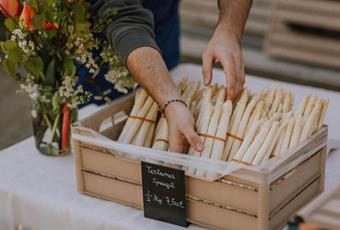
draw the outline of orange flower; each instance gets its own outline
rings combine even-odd
[[[19,25],[23,28],[27,28],[30,31],[34,29],[32,23],[32,19],[36,14],[33,8],[27,3],[25,3],[24,7],[21,13],[19,21]]]
[[[3,14],[6,17],[10,17],[19,16],[22,8],[21,3],[17,0],[0,0],[0,10]]]
[[[51,30],[58,29],[59,28],[59,24],[55,22],[45,22],[44,27],[45,30]]]

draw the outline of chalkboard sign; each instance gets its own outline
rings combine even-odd
[[[187,226],[186,215],[186,201],[185,180],[184,171],[144,162],[142,162],[142,180],[143,190],[144,212],[144,216],[150,218],[186,227]]]

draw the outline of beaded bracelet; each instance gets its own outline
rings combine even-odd
[[[173,99],[169,100],[164,106],[162,110],[161,108],[161,111],[164,115],[166,107],[170,104],[174,102],[178,102],[181,103],[186,107],[188,106],[186,104],[183,100],[179,99]]]

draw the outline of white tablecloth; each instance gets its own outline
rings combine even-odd
[[[0,152],[0,230],[14,229],[20,223],[30,230],[98,230],[127,229],[176,229],[180,227],[144,218],[142,211],[115,203],[102,200],[83,195],[77,192],[75,178],[73,156],[56,158],[44,156],[38,153],[34,146],[33,138],[29,138]],[[331,98],[331,102],[326,121],[329,125],[330,138],[340,140],[340,117],[337,113],[340,109],[336,103],[340,101],[340,93],[283,83],[284,87],[293,90],[298,100],[306,92],[316,92],[319,96]],[[340,177],[340,151],[334,151],[327,161],[326,184],[330,184],[334,180]],[[278,82],[249,76],[247,80],[247,86],[252,89],[257,90],[263,87],[278,84]],[[195,75],[200,76],[200,67],[189,65],[182,65],[172,73],[176,76]],[[96,109],[92,106],[81,111],[80,115],[83,116]],[[223,73],[215,70],[215,77],[223,78]],[[196,226],[191,225],[188,229],[202,229]]]

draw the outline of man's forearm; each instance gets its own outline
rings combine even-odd
[[[159,52],[153,48],[149,47],[142,47],[136,49],[130,53],[127,59],[127,66],[130,72],[134,77],[137,82],[146,89],[160,106],[162,108],[171,99],[177,99],[181,98],[181,97],[173,81],[170,76],[166,66]]]
[[[244,26],[248,16],[250,8],[251,8],[252,0],[219,0],[218,3],[220,13],[219,14],[219,20],[217,28],[217,30],[223,30],[229,33],[234,36],[238,39],[240,39],[242,35]]]

